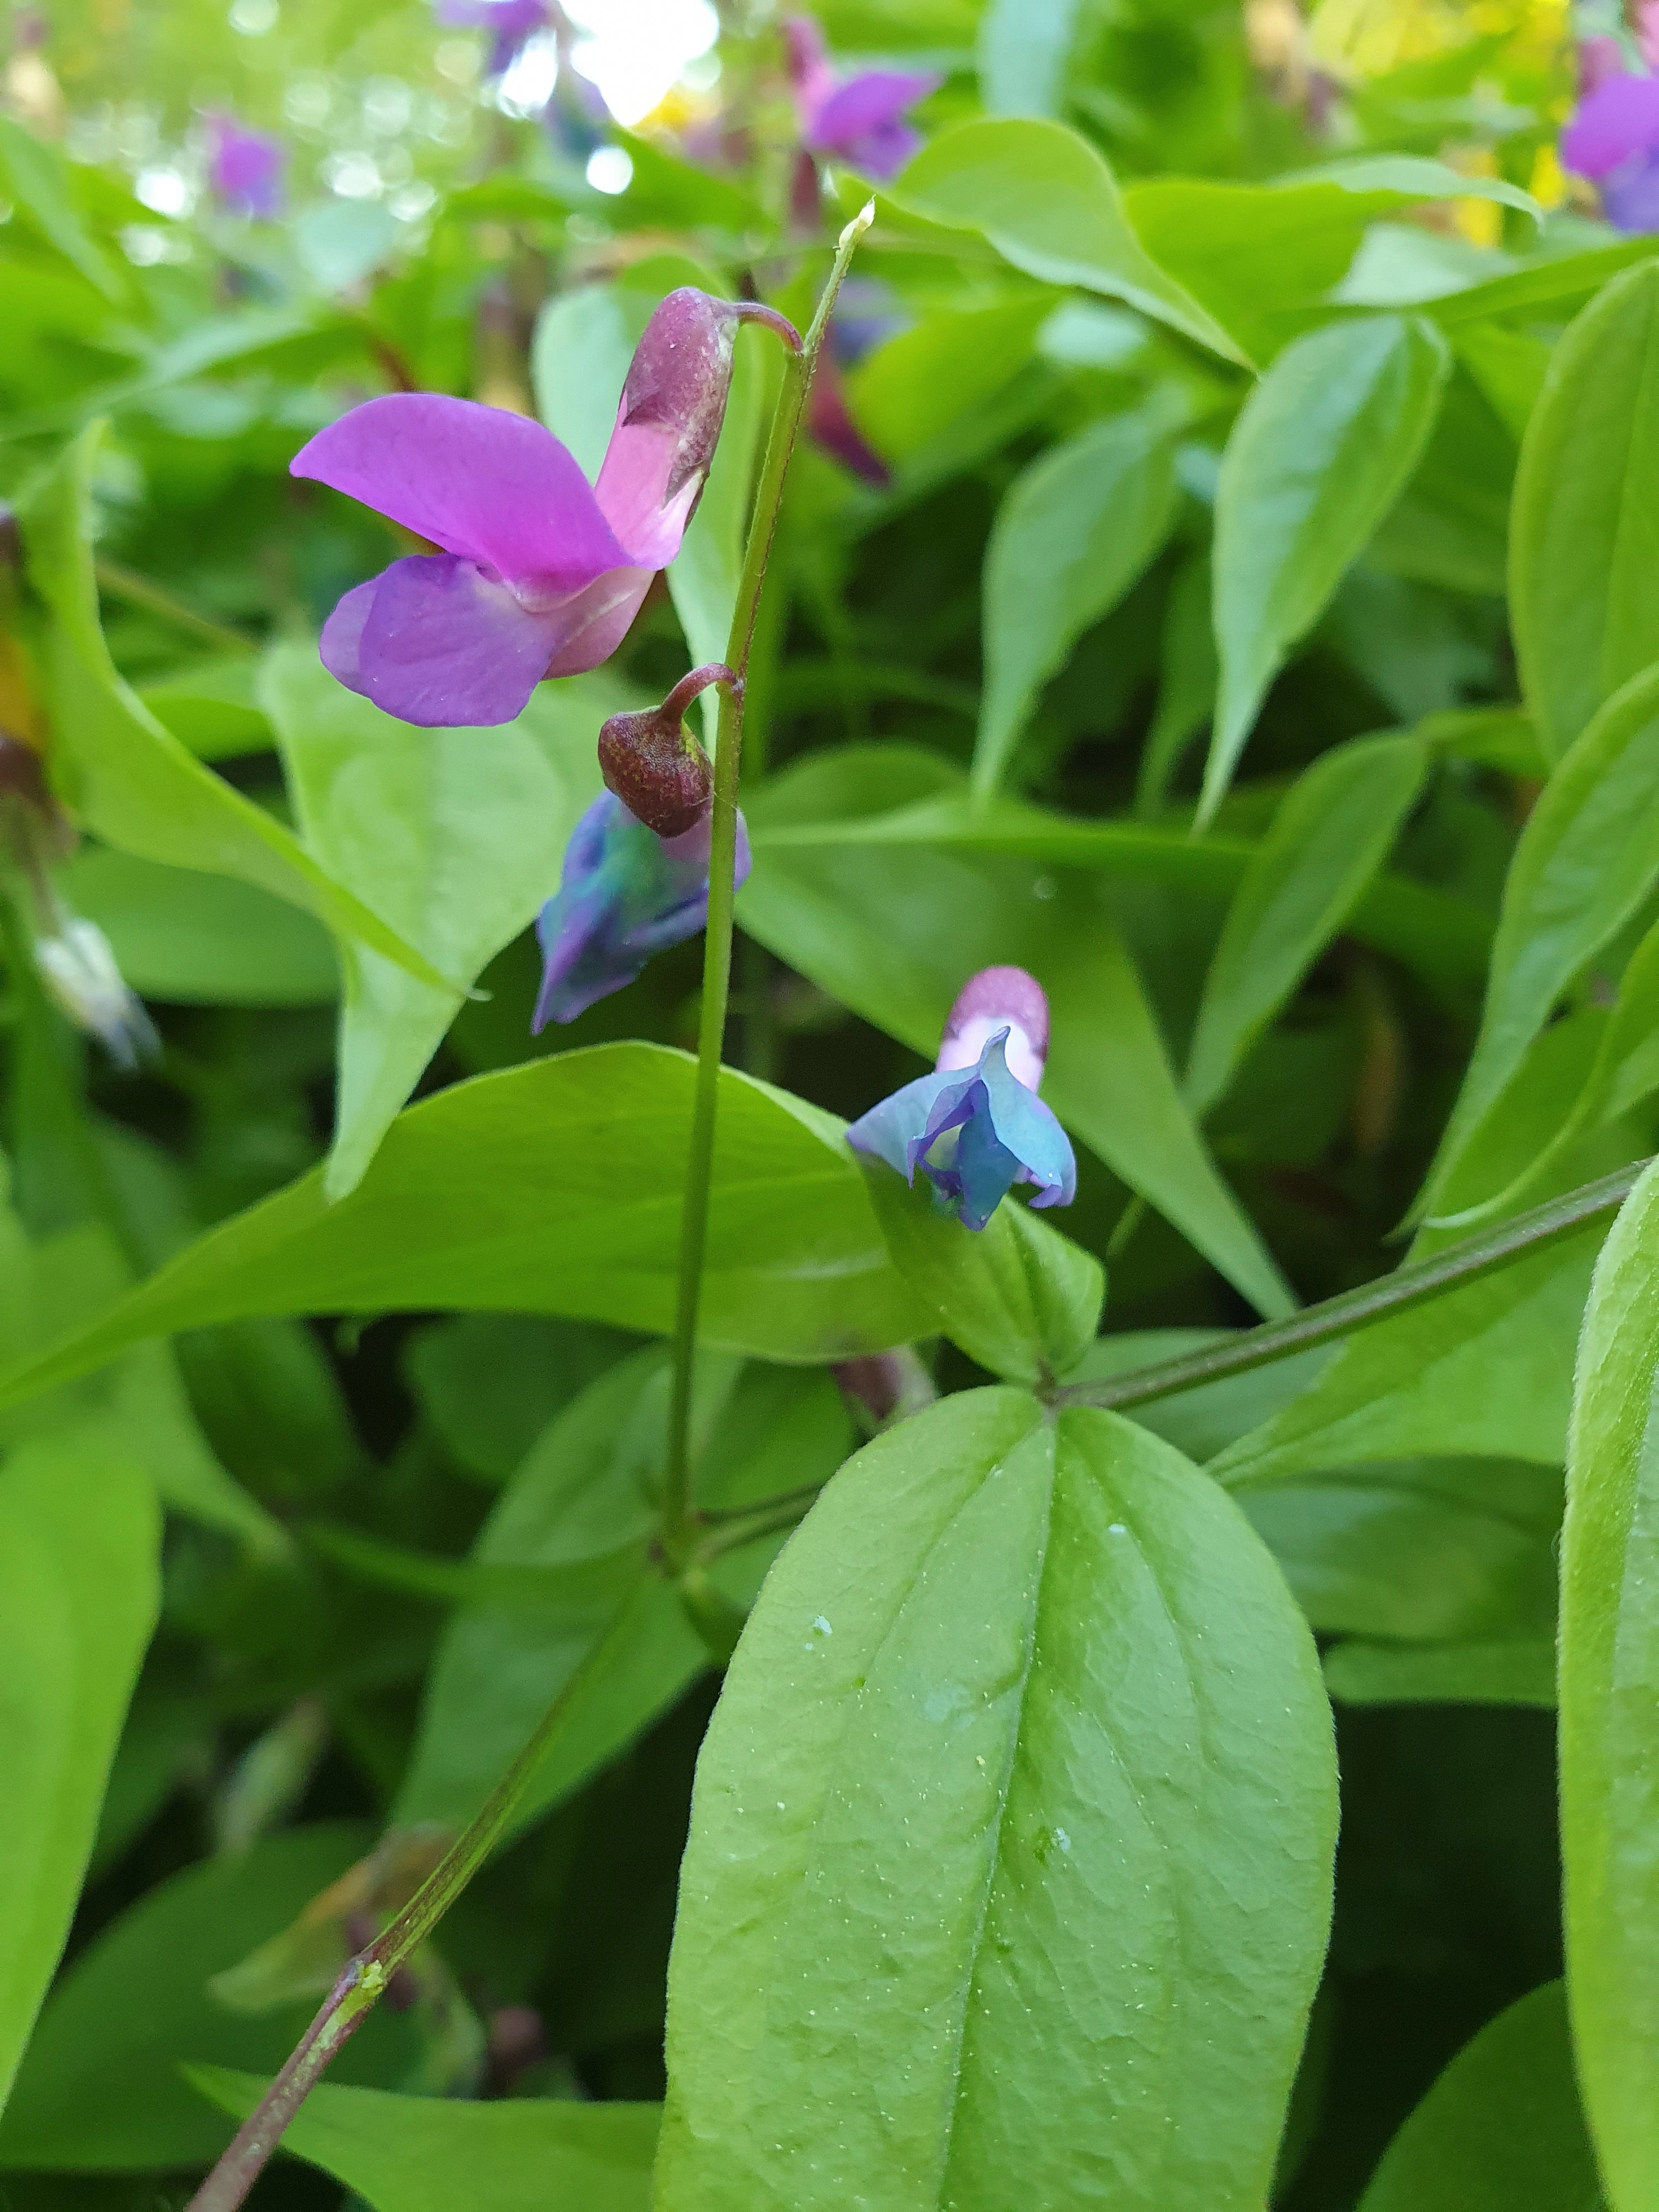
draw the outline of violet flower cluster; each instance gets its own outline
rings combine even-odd
[[[216,110],[207,114],[209,190],[222,212],[258,220],[275,221],[283,213],[286,149],[276,137],[246,126],[228,111]]]
[[[533,420],[443,394],[390,394],[360,405],[310,440],[290,465],[294,475],[319,480],[371,506],[441,550],[405,556],[344,596],[322,630],[321,658],[339,681],[398,718],[423,726],[493,726],[514,719],[542,678],[591,671],[618,647],[657,573],[673,558],[701,495],[725,413],[738,320],[747,309],[686,288],[668,295],[651,319],[629,369],[612,435],[593,486],[565,447]]]
[[[490,46],[485,74],[495,78],[506,73],[532,37],[548,25],[553,17],[546,0],[435,0],[435,18],[446,28],[479,28],[489,34]]]
[[[1606,218],[1622,232],[1640,234],[1659,230],[1659,76],[1629,70],[1619,40],[1604,36],[1583,40],[1579,50],[1581,99],[1560,140],[1559,155],[1564,167],[1597,184]],[[1659,9],[1648,6],[1643,9],[1639,48],[1650,70],[1659,65]]]
[[[1015,966],[996,966],[980,971],[963,988],[947,1018],[935,1073],[908,1084],[864,1115],[847,1133],[853,1149],[885,1163],[913,1185],[918,1170],[929,1180],[937,1206],[976,1232],[986,1226],[1001,1200],[1017,1182],[1036,1185],[1036,1208],[1069,1204],[1076,1194],[1076,1163],[1070,1140],[1050,1110],[1036,1096],[1048,1051],[1048,1012],[1046,996],[1034,977]]]
[[[920,135],[905,119],[908,111],[944,82],[938,73],[876,70],[841,80],[830,66],[822,31],[810,16],[789,17],[783,25],[801,144],[808,154],[842,160],[873,181],[886,182],[896,175],[922,143]]]

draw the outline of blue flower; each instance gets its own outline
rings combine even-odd
[[[971,1231],[982,1231],[1007,1191],[1018,1182],[1037,1185],[1036,1208],[1068,1204],[1075,1195],[1076,1164],[1071,1143],[1054,1115],[1036,1095],[1048,1043],[1046,1000],[1034,980],[1018,969],[994,968],[972,979],[951,1009],[936,1072],[913,1081],[864,1115],[848,1132],[854,1149],[884,1161],[913,1184],[918,1168],[927,1177],[940,1210],[951,1212]]]
[[[593,801],[576,826],[565,853],[559,891],[543,908],[536,927],[545,963],[532,1029],[538,1033],[550,1022],[568,1023],[600,999],[633,981],[653,956],[696,934],[707,921],[711,814],[678,836],[664,840],[640,822],[608,789]],[[745,825],[739,814],[735,878],[741,884],[751,865]]]

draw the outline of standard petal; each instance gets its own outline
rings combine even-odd
[[[702,489],[722,425],[732,376],[737,319],[730,305],[689,287],[665,297],[652,316],[629,366],[615,428],[598,477],[595,496],[611,530],[636,563],[659,569],[673,558]]]
[[[1601,188],[1603,208],[1607,220],[1626,234],[1639,234],[1659,231],[1659,156],[1650,155],[1633,159],[1602,181]]]
[[[816,107],[803,137],[807,146],[816,152],[837,153],[900,120],[910,106],[938,88],[943,78],[933,73],[872,70],[858,75],[833,92]]]
[[[1560,140],[1559,156],[1565,167],[1593,180],[1605,178],[1635,156],[1659,150],[1659,78],[1622,75],[1604,81],[1582,101]]]
[[[527,612],[504,586],[486,578],[472,562],[446,555],[412,556],[396,562],[371,585],[347,596],[353,603],[371,593],[356,641],[355,677],[330,659],[331,672],[391,715],[421,726],[489,726],[510,721],[521,711],[547,668],[551,641],[547,617]]]
[[[896,118],[848,142],[842,150],[844,161],[865,177],[877,183],[890,182],[900,174],[923,144],[921,134],[908,124]]]
[[[572,593],[629,561],[573,455],[541,425],[519,415],[445,395],[403,393],[380,397],[357,407],[311,439],[290,464],[292,474],[323,482],[386,515],[451,554],[461,555],[507,580],[553,594]]]

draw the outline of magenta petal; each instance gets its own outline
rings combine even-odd
[[[649,568],[629,567],[612,569],[576,594],[539,617],[553,645],[545,674],[558,678],[584,672],[597,667],[617,650],[639,611],[656,572]]]
[[[1622,75],[1604,81],[1583,100],[1560,140],[1560,158],[1565,168],[1595,180],[1607,176],[1633,155],[1659,150],[1659,78]]]
[[[420,726],[489,726],[510,721],[521,711],[546,669],[558,632],[547,616],[526,611],[504,586],[484,576],[474,564],[453,556],[416,556],[396,562],[372,583],[348,595],[325,633],[324,658],[331,672],[388,714]],[[347,625],[356,624],[355,668],[349,673],[342,664],[349,627],[338,638],[339,658],[330,658],[337,642],[330,634],[349,605]],[[360,620],[356,609],[367,594],[369,601]]]
[[[360,659],[362,637],[380,580],[377,577],[344,593],[323,626],[319,641],[319,656],[325,667],[343,685],[356,691],[363,692]]]
[[[934,90],[944,81],[937,74],[877,70],[859,75],[833,93],[815,110],[804,139],[812,150],[828,153],[844,152],[856,143],[899,120],[911,106]]]
[[[540,424],[513,413],[444,395],[406,393],[378,398],[355,409],[310,440],[290,465],[292,474],[320,481],[382,513],[451,554],[459,555],[513,581],[534,584],[556,595],[574,592],[627,560],[574,457]]]

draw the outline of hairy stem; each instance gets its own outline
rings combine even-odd
[[[1146,1402],[1283,1359],[1431,1299],[1583,1230],[1591,1221],[1617,1211],[1649,1162],[1643,1160],[1508,1220],[1484,1235],[1462,1240],[1423,1260],[1273,1323],[1248,1331],[1233,1340],[1097,1382],[1062,1387],[1053,1394],[1054,1404],[1118,1407]]]
[[[799,352],[786,356],[783,380],[759,479],[726,653],[734,681],[721,692],[714,755],[708,900],[696,1075],[682,1210],[662,1541],[671,1559],[684,1552],[691,1519],[690,1439],[694,1358],[707,1236],[718,1100],[732,967],[737,811],[742,736],[744,686],[787,470],[830,312],[857,242],[873,218],[872,203],[842,233],[834,264]]]
[[[630,1615],[624,1604],[560,1690],[526,1745],[474,1819],[383,1931],[349,1960],[303,2037],[187,2206],[186,2212],[237,2212],[309,2091],[387,1987],[399,1966],[422,1944],[503,1836],[519,1802],[586,1685],[609,1663]]]

